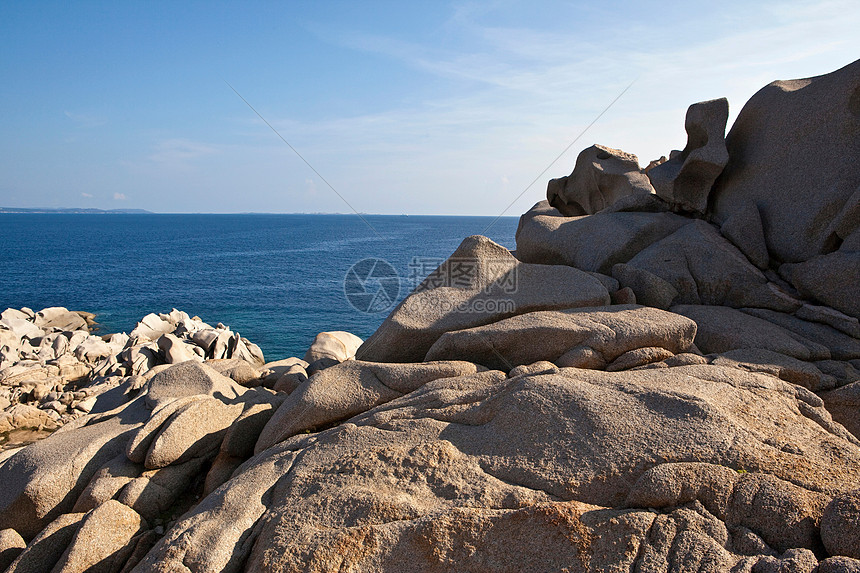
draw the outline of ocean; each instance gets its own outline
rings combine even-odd
[[[518,217],[471,217],[362,215],[372,229],[357,215],[179,214],[0,214],[0,308],[63,306],[95,313],[102,333],[129,332],[145,314],[180,309],[213,325],[220,321],[261,347],[268,361],[303,355],[317,332],[344,329],[366,339],[396,304],[470,235],[482,234],[513,250]]]

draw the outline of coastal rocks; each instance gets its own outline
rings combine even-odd
[[[265,362],[262,353],[257,346],[222,325],[215,328],[174,308],[169,314],[148,314],[129,335],[122,333],[97,336],[88,330],[95,325],[92,313],[70,311],[61,307],[51,307],[38,311],[7,309],[0,314],[0,420],[0,449],[29,443],[91,411],[98,396],[121,386],[131,377],[147,373],[160,365],[203,360],[208,356],[234,361],[226,372],[249,385],[259,384],[265,373],[255,370]]]
[[[143,530],[148,529],[148,524],[131,508],[115,500],[111,500],[90,511],[82,520],[67,549],[52,570],[61,573],[82,573],[86,571],[117,571],[121,569],[133,547],[129,545],[133,537]]]
[[[834,420],[841,424],[856,437],[860,438],[860,403],[860,382],[853,382],[842,387],[822,394],[821,396],[824,401],[825,406],[832,416]]]
[[[759,269],[767,270],[770,260],[760,214],[758,208],[753,202],[747,201],[737,207],[720,227],[720,233],[732,243]]]
[[[235,472],[233,478],[179,521],[139,566],[140,570],[169,570],[170,563],[196,563],[195,567],[267,570],[339,558],[358,571],[401,562],[410,571],[438,566],[438,551],[412,552],[416,532],[424,545],[445,552],[443,539],[470,541],[472,557],[455,553],[448,566],[486,559],[500,546],[484,527],[499,527],[508,545],[550,534],[549,523],[562,523],[573,532],[589,531],[588,542],[554,541],[543,560],[558,554],[581,556],[601,569],[619,563],[646,565],[663,559],[692,560],[716,551],[729,569],[746,558],[731,551],[732,537],[722,519],[765,536],[772,547],[817,550],[817,522],[828,499],[859,478],[860,451],[802,413],[827,414],[791,385],[764,374],[745,373],[733,368],[705,365],[611,373],[566,368],[554,374],[505,377],[491,372],[437,379],[325,431],[306,436],[298,434],[259,454]],[[719,469],[702,475],[693,494],[664,494],[664,502],[642,497],[642,502],[667,508],[665,515],[644,509],[606,510],[631,504],[633,487],[649,468],[661,468],[669,458],[691,458]],[[669,539],[688,539],[682,546],[647,534],[656,518]],[[200,550],[207,535],[215,536],[218,551],[211,555]],[[526,563],[514,554],[504,565],[509,568]],[[760,506],[749,501],[757,496],[774,502]],[[430,533],[435,522],[449,537]],[[319,374],[358,364],[350,361]],[[680,486],[692,480],[680,476],[674,482]],[[639,485],[640,493],[656,491]],[[783,425],[768,422],[778,416]],[[239,528],[218,526],[228,522]]]
[[[418,364],[397,364],[375,363],[354,360],[330,367],[301,386],[286,399],[262,431],[254,451],[259,452],[302,431],[315,429],[348,418],[413,391],[427,383],[440,378],[463,376],[477,372],[477,367],[472,363],[461,361],[430,361]]]
[[[0,569],[5,570],[25,548],[26,544],[19,534],[14,529],[4,529],[0,531]]]
[[[685,122],[685,129],[688,135],[688,140],[683,152],[672,152],[668,161],[662,163],[649,170],[647,175],[658,196],[677,209],[704,214],[708,205],[708,196],[715,181],[722,171],[729,159],[725,141],[725,131],[729,112],[728,101],[724,98],[694,104],[688,107]]]
[[[566,209],[596,211],[604,187],[623,196],[593,215],[565,217],[544,200],[520,220],[517,257],[482,236],[469,238],[364,342],[344,332],[320,333],[305,357],[265,363],[256,347],[222,325],[210,326],[177,310],[147,316],[131,335],[92,336],[88,324],[73,332],[43,329],[34,322],[39,312],[9,309],[0,314],[0,407],[50,418],[63,427],[33,445],[0,453],[0,559],[15,560],[9,571],[735,571],[739,573],[860,571],[860,320],[853,315],[853,255],[860,251],[856,210],[849,197],[841,207],[824,194],[792,206],[785,197],[760,201],[758,187],[734,197],[725,218],[721,181],[743,182],[743,158],[731,155],[729,176],[720,174],[724,102],[697,104],[689,112],[687,150],[647,170],[663,183],[662,198],[631,191],[633,166],[612,171],[623,159],[618,153],[601,164],[590,149],[553,199]],[[797,251],[814,254],[793,261],[779,253],[773,210],[818,211],[812,227],[832,230],[823,243],[805,239],[801,216]],[[772,159],[815,144],[767,139],[771,171],[791,172]],[[855,172],[796,175],[796,181],[841,181]],[[822,78],[792,84],[777,99],[804,91]],[[42,312],[43,320],[76,323],[65,312]],[[860,95],[850,91],[847,107],[860,115]],[[63,375],[89,368],[74,386]],[[838,141],[857,130],[847,122]],[[831,170],[834,160],[822,158],[818,167]]]
[[[641,172],[636,156],[619,150],[598,145],[594,145],[579,153],[573,172],[569,176],[550,180],[547,187],[547,200],[550,205],[566,216],[577,216],[593,214],[612,205],[620,198],[636,194],[649,194],[654,193],[647,175]]]
[[[705,354],[719,354],[738,349],[763,349],[805,361],[829,358],[829,351],[826,347],[809,340],[800,340],[789,331],[772,323],[732,308],[721,306],[691,305],[678,305],[671,308],[672,312],[680,314],[694,320],[698,327],[695,343]]]
[[[824,510],[821,520],[821,539],[828,552],[833,555],[840,555],[860,559],[860,489],[835,497]]]
[[[532,311],[606,305],[610,302],[609,293],[599,280],[579,270],[564,266],[552,266],[521,263],[506,249],[484,237],[474,236],[466,239],[447,261],[425,279],[417,289],[400,303],[371,337],[364,342],[356,353],[356,359],[375,362],[420,362],[437,339],[447,332],[492,323],[507,317]]]
[[[851,252],[840,250],[829,254],[817,256],[796,264],[783,264],[780,268],[780,273],[796,287],[801,294],[853,317],[860,318],[860,301],[856,295],[858,285],[860,285],[860,250]]]
[[[309,364],[321,359],[331,359],[337,362],[342,362],[349,359],[354,358],[357,350],[361,345],[364,340],[348,332],[338,331],[333,332],[322,332],[317,335],[308,350],[303,360]]]
[[[860,153],[860,122],[858,118],[857,91],[860,87],[860,62],[854,62],[832,73],[812,78],[774,82],[760,90],[744,105],[726,138],[729,160],[712,193],[712,209],[718,223],[725,221],[746,201],[753,201],[760,210],[769,252],[777,261],[796,263],[834,251],[860,225],[856,206],[860,198],[860,168],[856,160]]]
[[[643,249],[690,223],[689,219],[670,213],[616,212],[606,212],[586,217],[571,218],[562,216],[558,211],[542,201],[521,217],[516,235],[518,259],[526,263],[549,264],[564,264],[586,271],[609,274],[614,264],[627,262]]]
[[[647,247],[626,263],[628,267],[644,270],[662,279],[679,293],[671,304],[700,304],[729,306],[737,308],[748,307],[757,307],[790,312],[800,307],[801,303],[772,283],[711,225],[701,220],[694,220],[671,235]]]
[[[545,360],[563,366],[603,369],[627,353],[656,347],[668,351],[669,356],[688,351],[692,346],[696,330],[695,323],[681,316],[656,309],[627,305],[557,311],[542,311],[523,314],[483,326],[446,333],[436,341],[425,356],[425,360],[471,360],[490,368],[508,371],[515,367]],[[644,355],[637,358],[629,355],[613,369],[620,369],[625,360],[633,366],[643,363]],[[657,361],[668,357],[652,351],[650,361]]]

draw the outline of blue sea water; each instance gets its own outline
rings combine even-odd
[[[102,332],[129,332],[140,318],[150,312],[168,312],[175,307],[212,324],[222,322],[260,346],[269,361],[303,354],[318,332],[344,329],[366,339],[391,311],[363,312],[353,306],[344,292],[344,280],[352,266],[367,258],[381,259],[392,265],[399,282],[398,302],[469,235],[482,234],[513,250],[517,217],[504,217],[494,221],[492,217],[395,216],[363,215],[375,232],[356,215],[68,214],[0,214],[0,308],[61,306],[96,313]],[[368,289],[380,289],[369,282]]]

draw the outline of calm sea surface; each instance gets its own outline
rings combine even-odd
[[[399,279],[398,302],[438,263],[452,253],[466,236],[480,233],[513,250],[517,217],[502,217],[488,230],[492,217],[365,216],[378,236],[356,215],[136,215],[0,214],[0,309],[27,306],[35,310],[51,305],[95,312],[104,332],[129,332],[140,318],[150,312],[168,312],[174,307],[200,317],[211,324],[222,322],[262,347],[268,361],[303,354],[318,331],[347,330],[366,339],[390,312],[363,312],[355,308],[344,293],[344,280],[353,264],[372,257],[389,263]],[[366,281],[368,290],[379,290],[380,282]],[[382,279],[390,293],[393,281]]]

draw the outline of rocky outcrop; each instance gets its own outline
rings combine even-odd
[[[712,210],[718,224],[724,222],[747,202],[754,202],[760,211],[769,252],[780,262],[798,263],[836,250],[860,225],[858,217],[860,170],[856,159],[860,153],[860,60],[832,73],[813,78],[773,82],[756,93],[744,106],[726,138],[729,160],[713,191]]]
[[[372,336],[363,343],[356,353],[357,359],[379,362],[420,362],[437,339],[447,332],[491,323],[507,317],[534,311],[603,305],[610,302],[609,293],[599,280],[579,270],[560,265],[552,266],[521,263],[506,249],[484,237],[468,237],[444,264],[432,273],[408,296],[394,310]]]
[[[723,170],[729,159],[725,141],[725,131],[729,113],[728,102],[725,98],[692,104],[687,111],[685,124],[688,140],[683,151],[671,153],[669,160],[650,169],[647,174],[658,196],[677,209],[704,214],[707,208],[709,195],[714,182]]]
[[[844,121],[836,142],[850,136],[860,99],[847,86],[860,85],[855,63],[829,77],[774,84],[753,98],[730,133],[728,169],[714,182],[724,161],[725,100],[693,105],[687,114],[688,147],[647,170],[661,196],[634,190],[638,166],[615,150],[586,149],[569,179],[551,184],[553,206],[543,200],[520,220],[516,255],[483,237],[470,237],[364,340],[342,331],[319,333],[304,357],[265,363],[253,345],[224,327],[208,328],[181,312],[146,316],[130,335],[92,337],[73,315],[54,309],[0,312],[4,387],[30,389],[9,395],[10,418],[38,420],[53,401],[87,406],[46,439],[0,453],[0,561],[11,571],[237,572],[242,571],[701,571],[830,573],[860,571],[860,326],[854,300],[860,286],[853,263],[860,241],[852,226],[851,166],[818,155],[823,139],[806,144],[784,135]],[[50,395],[62,373],[79,376],[81,388],[105,387],[86,396]],[[806,204],[788,202],[796,188],[767,185],[801,182],[831,185]],[[797,161],[798,174],[778,162],[805,153],[817,162]],[[783,126],[788,111],[797,117],[784,133],[766,133],[762,126]],[[780,218],[787,208],[804,211],[795,228]],[[80,331],[46,331],[71,325]]]
[[[573,171],[569,176],[551,180],[547,188],[547,202],[566,216],[591,215],[613,205],[617,200],[631,195],[650,194],[654,192],[647,175],[641,172],[636,156],[619,150],[598,145],[594,145],[579,154]]]

